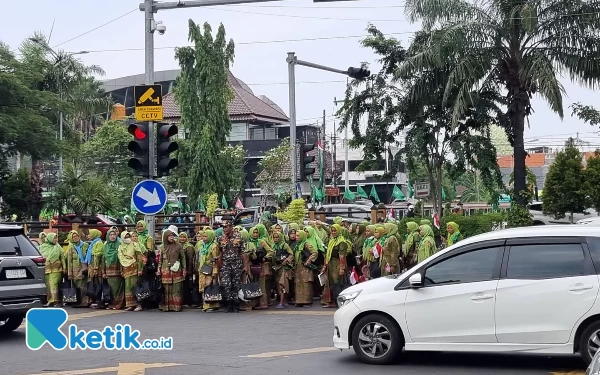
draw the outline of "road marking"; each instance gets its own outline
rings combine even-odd
[[[155,363],[151,364],[137,363],[119,363],[119,367],[110,367],[75,370],[52,372],[45,372],[37,374],[29,374],[32,375],[79,375],[96,374],[116,372],[119,375],[145,375],[145,369],[158,368],[181,366],[185,364],[173,363]]]
[[[254,314],[277,315],[297,315],[320,316],[333,316],[335,313],[335,311],[327,310],[323,311],[311,310],[304,311],[294,310],[289,310],[285,311],[279,310],[256,310],[250,312]]]
[[[97,311],[92,311],[83,313],[73,314],[68,315],[68,320],[66,321],[74,321],[83,319],[109,315],[121,313],[125,312],[122,310],[95,310]],[[26,323],[24,323],[19,326],[19,329],[23,329],[26,327]]]
[[[550,375],[585,375],[585,371],[583,370],[575,370],[573,371],[565,371],[551,372]]]
[[[246,358],[269,358],[282,357],[296,355],[308,354],[326,352],[340,350],[333,347],[317,347],[319,348],[301,349],[297,350],[274,352],[270,352],[250,355],[242,356],[239,357]]]

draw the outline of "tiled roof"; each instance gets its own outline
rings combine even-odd
[[[331,155],[328,151],[323,151],[324,167],[324,176],[326,180],[332,180],[332,161],[333,159]],[[315,160],[310,164],[312,168],[315,168],[315,172],[312,177],[314,181],[318,181],[320,176],[319,177],[318,154],[318,147],[313,150],[306,153],[309,156],[314,156]],[[281,169],[279,175],[279,179],[282,180],[291,179],[291,173],[290,164],[288,161],[285,168]],[[261,180],[261,173],[259,173],[256,180]],[[338,164],[338,171],[340,170]],[[287,160],[289,161],[289,157]]]
[[[530,153],[526,158],[526,167],[541,167],[545,165],[546,161],[546,154],[542,153]],[[514,164],[514,160],[513,156],[502,156],[497,159],[498,161],[498,166],[501,168],[513,168]]]
[[[228,79],[229,84],[234,91],[234,98],[229,104],[229,113],[232,121],[264,121],[277,124],[286,123],[290,120],[285,113],[273,102],[265,96],[257,97],[247,85],[242,81],[229,72]],[[173,120],[181,117],[179,107],[175,101],[174,94],[171,92],[163,97],[164,118]]]

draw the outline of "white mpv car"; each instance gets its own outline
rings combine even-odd
[[[600,346],[600,303],[598,299],[600,266],[600,227],[573,225],[556,225],[519,228],[491,232],[468,238],[437,253],[401,275],[388,276],[354,285],[344,290],[337,299],[340,307],[335,313],[333,341],[336,348],[347,349],[351,347],[363,362],[374,364],[390,364],[403,350],[416,351],[504,352],[558,354],[579,353],[588,364]]]

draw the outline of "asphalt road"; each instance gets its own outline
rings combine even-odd
[[[25,328],[21,328],[11,335],[0,339],[0,366],[2,375],[77,375],[82,374],[154,375],[161,374],[177,375],[202,374],[228,375],[271,374],[332,374],[355,375],[369,373],[403,375],[443,374],[448,375],[492,374],[523,375],[527,374],[584,375],[584,366],[577,356],[548,357],[544,356],[437,353],[405,353],[394,366],[370,366],[359,363],[351,350],[340,351],[333,348],[331,343],[333,311],[316,308],[310,309],[271,310],[262,312],[244,312],[237,314],[203,313],[198,310],[187,310],[181,313],[165,313],[158,311],[131,312],[67,309],[70,323],[77,324],[79,329],[101,329],[121,323],[128,323],[141,332],[143,338],[173,337],[173,351],[160,351],[56,350],[46,347],[34,352],[25,345]]]

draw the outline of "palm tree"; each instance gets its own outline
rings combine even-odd
[[[450,64],[453,68],[446,86],[445,102],[456,89],[458,93],[453,99],[453,118],[456,123],[468,109],[479,91],[497,90],[506,94],[508,122],[505,130],[514,149],[515,200],[522,205],[526,205],[526,199],[521,193],[527,189],[525,161],[526,156],[523,137],[526,117],[532,113],[531,98],[533,94],[538,94],[545,99],[552,110],[562,118],[564,88],[557,77],[566,75],[573,81],[592,88],[600,82],[600,37],[597,32],[600,21],[600,0],[406,0],[405,11],[411,22],[420,21],[426,31],[430,32],[429,47],[422,52],[406,59],[398,71],[401,76]],[[418,95],[428,95],[425,91],[412,93]]]

